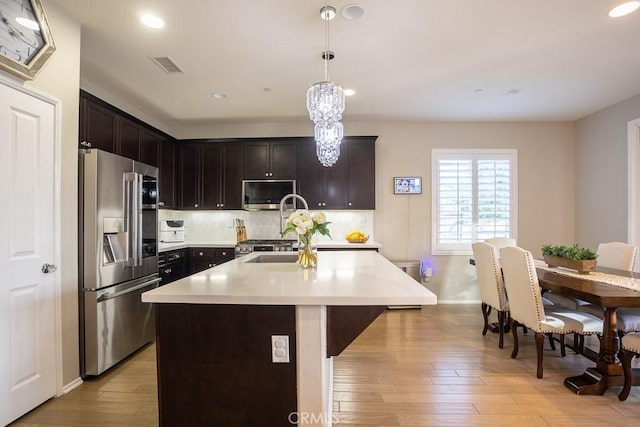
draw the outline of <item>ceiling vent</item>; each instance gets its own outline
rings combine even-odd
[[[167,73],[184,73],[184,70],[179,67],[174,61],[174,60],[169,57],[152,57],[151,59],[163,70]]]

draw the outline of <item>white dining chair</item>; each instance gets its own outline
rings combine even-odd
[[[494,238],[485,239],[484,242],[489,244],[495,247],[498,251],[503,248],[506,247],[513,247],[517,246],[517,244],[516,240],[512,238],[496,237]],[[498,252],[498,256],[499,258],[499,254]]]
[[[638,247],[628,244],[620,242],[609,242],[599,244],[597,252],[598,256],[597,261],[598,266],[612,268],[620,270],[631,271],[635,271],[638,255]],[[621,335],[628,332],[640,331],[640,309],[636,308],[623,308],[616,309],[617,323],[617,329]],[[585,302],[580,302],[578,306],[578,310],[594,315],[600,318],[604,318],[604,312],[601,306]]]
[[[508,320],[508,302],[504,286],[503,278],[498,256],[498,252],[495,246],[484,242],[476,242],[472,246],[481,299],[481,307],[484,323],[482,335],[486,335],[489,325],[489,316],[493,308],[497,311],[499,338],[499,348],[503,348],[504,334],[505,314]]]
[[[633,358],[640,356],[640,333],[631,333],[624,335],[621,339],[621,358],[624,376],[624,384],[622,389],[618,396],[619,400],[623,401],[627,399],[633,382],[633,371],[631,364]]]
[[[559,334],[562,347],[564,351],[564,336],[569,333],[574,333],[584,335],[602,333],[603,321],[587,313],[560,307],[543,305],[539,283],[533,257],[530,252],[518,247],[507,247],[500,250],[505,285],[509,300],[509,307],[514,345],[511,357],[516,359],[518,352],[517,324],[521,324],[534,331],[537,356],[537,378],[543,378],[543,353],[544,335]]]

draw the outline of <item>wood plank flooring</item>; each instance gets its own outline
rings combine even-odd
[[[481,335],[482,316],[479,305],[439,305],[416,310],[386,311],[334,361],[334,405],[336,425],[370,426],[640,426],[640,387],[634,387],[626,402],[618,402],[617,394],[621,388],[612,388],[603,396],[576,396],[561,384],[566,376],[578,374],[593,363],[569,350],[565,359],[545,345],[544,379],[535,377],[536,361],[533,334],[520,335],[520,352],[516,360],[510,358],[512,343],[510,335],[505,339],[505,349],[497,349],[497,334]],[[49,401],[15,422],[14,426],[105,426],[110,425],[153,426],[158,425],[157,412],[155,362],[155,349],[152,344],[98,379],[88,381],[67,395]]]

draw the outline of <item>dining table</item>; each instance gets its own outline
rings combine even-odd
[[[564,381],[565,386],[577,394],[584,395],[602,395],[609,387],[622,386],[624,382],[623,370],[619,359],[620,341],[617,326],[617,309],[623,307],[633,307],[640,308],[640,273],[601,267],[596,267],[594,271],[588,274],[579,274],[573,271],[561,268],[550,268],[541,261],[536,261],[536,269],[540,286],[545,290],[580,299],[603,308],[604,317],[603,332],[600,338],[600,348],[595,361],[596,365],[588,368],[580,375],[568,377]],[[633,385],[640,385],[640,369],[634,369]]]

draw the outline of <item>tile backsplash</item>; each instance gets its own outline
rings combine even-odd
[[[248,239],[280,239],[280,215],[278,211],[262,211],[254,212],[241,210],[233,211],[178,211],[160,209],[159,214],[159,220],[184,220],[185,230],[185,240],[195,242],[222,241],[236,241],[236,235],[234,225],[234,218],[244,219]],[[327,219],[331,223],[328,227],[334,241],[342,241],[347,233],[354,230],[359,230],[370,236],[370,240],[375,240],[373,234],[373,217],[374,211],[337,211],[331,210],[325,212]],[[319,241],[330,240],[327,236],[318,236]],[[284,237],[294,239],[295,234]]]

